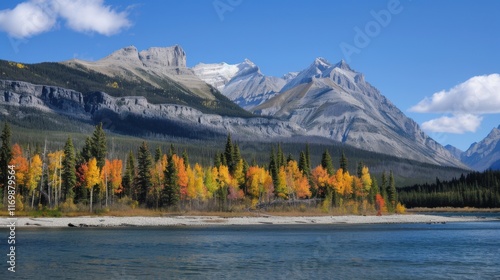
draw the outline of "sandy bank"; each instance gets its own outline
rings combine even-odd
[[[162,217],[127,217],[93,216],[50,218],[35,218],[23,217],[17,218],[16,223],[17,227],[100,227],[135,226],[196,226],[219,225],[283,225],[306,224],[378,224],[401,223],[437,223],[486,221],[487,219],[476,217],[449,217],[429,215],[419,215],[411,214],[409,215],[365,216],[326,216],[304,217],[286,217],[276,216],[254,217],[232,217],[226,218],[215,216],[184,216]],[[3,217],[0,220],[0,226],[6,227],[14,220]]]

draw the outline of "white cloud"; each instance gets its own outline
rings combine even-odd
[[[104,4],[104,0],[30,0],[19,4],[13,9],[0,10],[0,29],[7,33],[14,38],[27,38],[52,30],[59,19],[65,20],[68,27],[75,31],[89,33],[95,32],[104,35],[109,36],[117,33],[131,25],[127,12],[120,12]]]
[[[24,38],[33,36],[51,30],[56,23],[57,17],[52,11],[50,5],[48,5],[47,1],[28,1],[30,2],[19,3],[14,9],[0,10],[0,29],[7,33],[14,38]]]
[[[447,91],[441,91],[436,93],[430,98],[426,98],[410,109],[410,111],[422,113],[442,113],[465,114],[483,114],[500,113],[500,74],[490,74],[492,75],[477,76],[470,79],[465,82],[458,85]]]
[[[123,29],[129,27],[131,24],[127,17],[129,15],[125,12],[118,12],[110,6],[105,6],[102,0],[53,0],[57,3],[55,7],[61,17],[67,21],[67,25],[73,30],[81,32],[95,32],[109,36],[118,33]]]
[[[483,114],[496,114],[500,113],[500,74],[489,74],[491,75],[476,76],[448,90],[444,90],[433,94],[430,98],[427,97],[411,108],[410,111],[421,113],[436,113],[451,114],[452,116],[445,116],[422,123],[422,127],[425,131],[452,133],[461,134],[467,132],[475,132],[481,123]]]
[[[422,128],[427,131],[434,132],[441,132],[458,134],[462,134],[466,132],[475,132],[480,125],[483,117],[479,116],[470,114],[464,114],[462,115],[455,115],[451,117],[445,116],[422,123]]]

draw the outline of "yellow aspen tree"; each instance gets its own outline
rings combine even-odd
[[[37,153],[36,155],[32,157],[30,164],[28,173],[27,186],[32,197],[31,206],[32,209],[34,206],[34,195],[42,174],[42,161],[39,155]]]
[[[200,200],[205,200],[207,197],[207,190],[204,183],[205,173],[202,167],[197,162],[194,167],[195,177],[195,185],[196,197]]]
[[[95,186],[99,184],[100,180],[100,173],[96,158],[91,158],[93,159],[90,159],[87,165],[87,170],[85,176],[85,183],[86,187],[90,190],[90,212],[92,212],[93,202],[93,190]]]

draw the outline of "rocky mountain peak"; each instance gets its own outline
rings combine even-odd
[[[345,62],[346,61],[342,59],[341,61],[334,65],[335,68],[339,68],[345,70],[346,70],[354,72],[350,66]]]
[[[139,57],[146,67],[179,67],[186,68],[186,55],[184,51],[180,46],[177,45],[172,47],[154,47],[144,50],[139,53]]]

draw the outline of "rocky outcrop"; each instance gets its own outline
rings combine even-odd
[[[29,107],[40,110],[49,111],[74,117],[80,119],[90,120],[98,117],[103,119],[103,114],[108,116],[112,113],[114,120],[124,120],[139,119],[143,122],[152,121],[159,124],[163,122],[176,124],[176,126],[187,130],[194,129],[209,131],[218,134],[225,135],[230,132],[237,137],[248,139],[259,139],[264,140],[272,138],[285,138],[305,134],[304,130],[298,126],[286,121],[266,118],[242,118],[228,117],[211,114],[205,114],[200,111],[187,106],[168,104],[150,104],[146,98],[140,96],[118,97],[113,97],[103,92],[95,92],[84,95],[75,91],[58,87],[31,84],[25,82],[0,80],[0,89],[4,94],[0,100],[0,104],[15,106]]]

